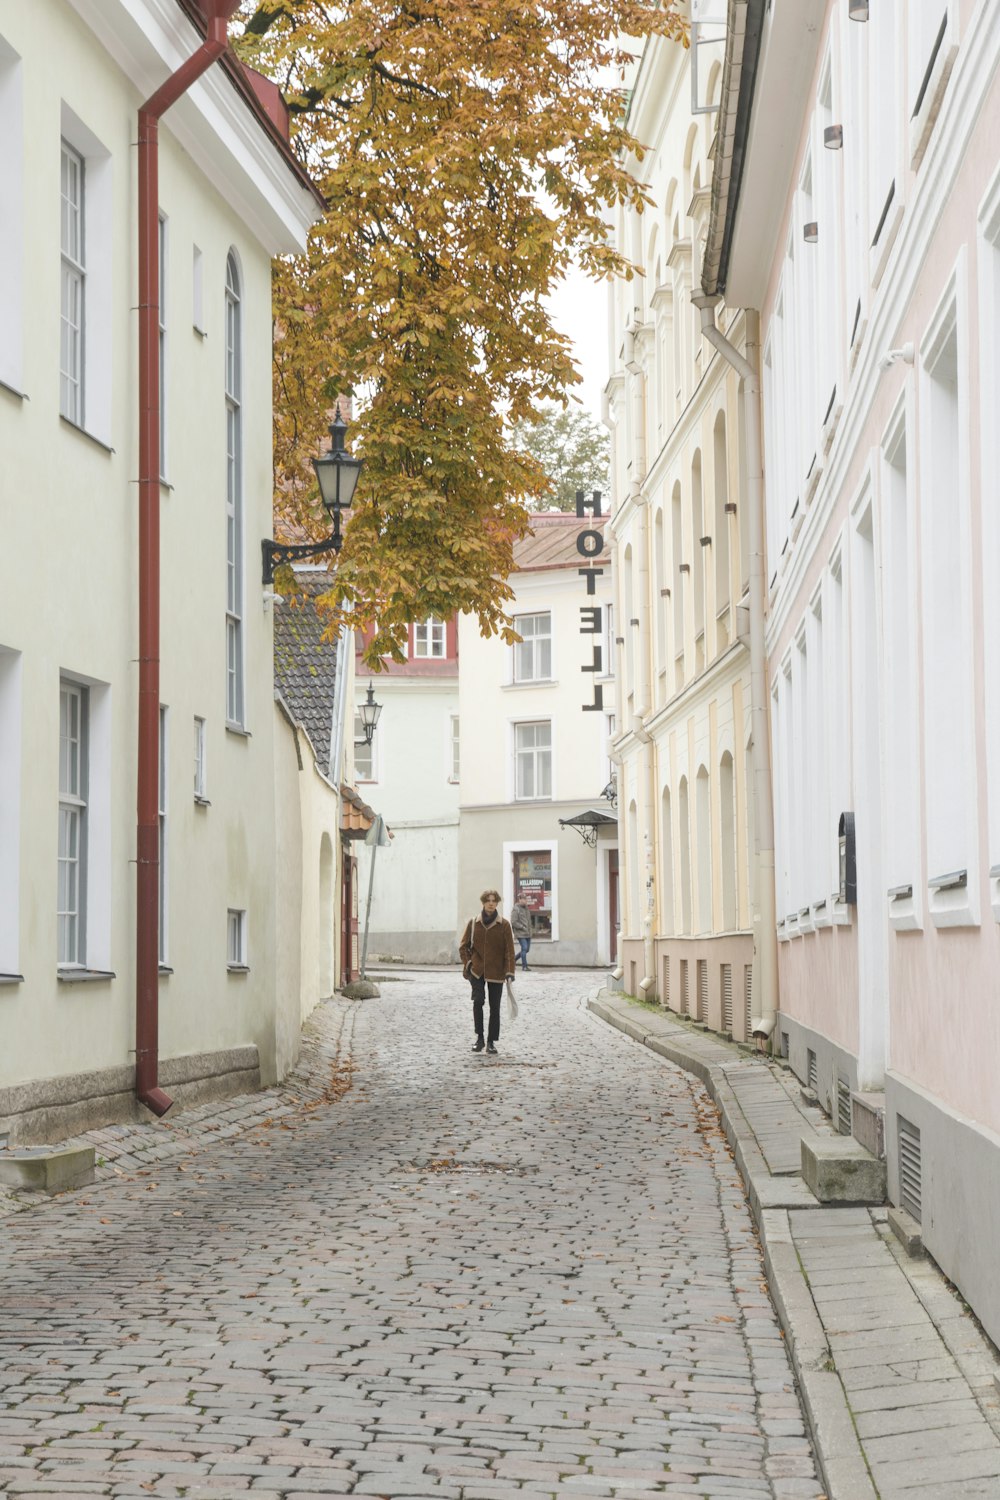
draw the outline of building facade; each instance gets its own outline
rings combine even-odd
[[[780,1050],[841,1127],[878,1149],[883,1128],[890,1200],[920,1223],[923,1242],[996,1340],[1000,1335],[995,1246],[1000,1213],[1000,1105],[995,1085],[1000,902],[1000,701],[995,622],[1000,562],[996,404],[1000,266],[1000,14],[994,4],[963,0],[847,7],[832,0],[770,9],[751,0],[727,47],[728,118],[721,123],[707,290],[761,316],[767,504],[768,648],[774,763]]]
[[[518,895],[528,896],[532,925],[531,965],[538,967],[610,964],[617,954],[618,886],[617,828],[609,803],[601,798],[615,768],[607,758],[615,711],[609,644],[612,633],[611,580],[599,499],[586,498],[579,515],[549,512],[533,517],[531,534],[515,545],[514,598],[509,607],[522,643],[508,647],[498,637],[483,638],[474,619],[461,616],[459,698],[461,768],[457,900],[452,916],[456,935],[478,908],[482,889],[499,888],[507,914]]]
[[[624,987],[743,1039],[750,1035],[753,982],[753,913],[756,894],[751,832],[752,736],[746,614],[749,577],[749,512],[742,395],[737,375],[703,338],[697,307],[710,202],[710,155],[715,113],[692,114],[691,53],[671,42],[649,40],[630,96],[629,129],[651,149],[629,165],[649,186],[656,205],[642,214],[618,210],[615,244],[640,270],[634,280],[616,282],[611,293],[607,416],[612,435],[612,519],[616,571],[617,671],[620,716],[614,741],[618,775],[623,889],[620,967]],[[717,62],[703,82],[708,100],[717,104],[721,71]],[[743,347],[743,320],[736,314],[724,326],[730,338]]]
[[[138,107],[202,44],[206,25],[197,5],[164,0],[109,0],[101,5],[45,0],[0,16],[0,432],[5,573],[0,598],[0,970],[4,1043],[0,1057],[0,1132],[49,1139],[132,1108],[137,988],[136,831],[138,610],[151,582],[138,566],[137,249],[136,124]],[[276,1078],[293,1048],[276,969],[275,724],[270,612],[260,593],[260,538],[271,534],[271,256],[299,251],[320,207],[257,95],[268,91],[227,54],[164,116],[159,138],[159,580],[158,1007],[163,1086],[169,1092]],[[298,1025],[299,992],[286,998]]]

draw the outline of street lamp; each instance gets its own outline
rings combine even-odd
[[[368,745],[372,744],[375,731],[383,706],[375,701],[372,682],[370,681],[368,686],[366,699],[357,709],[362,722],[364,738]]]
[[[262,539],[262,580],[265,585],[273,582],[276,568],[299,558],[316,556],[332,551],[339,554],[342,545],[341,512],[351,507],[363,460],[352,457],[345,449],[344,440],[347,425],[341,417],[338,409],[330,429],[331,448],[329,453],[312,461],[319,486],[322,503],[333,522],[333,533],[326,541],[296,545],[278,543],[268,538]]]

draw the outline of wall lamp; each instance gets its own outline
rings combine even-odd
[[[869,18],[869,0],[849,0],[848,7],[849,18],[854,21],[861,22],[867,22]]]
[[[341,512],[351,507],[363,460],[354,458],[345,450],[344,439],[347,425],[338,411],[330,428],[331,448],[329,453],[312,461],[319,486],[322,503],[333,523],[332,536],[323,542],[294,545],[279,543],[267,538],[262,540],[262,583],[273,583],[276,568],[300,558],[313,557],[332,551],[339,554],[342,545]]]
[[[823,137],[824,148],[831,150],[840,150],[843,146],[843,126],[840,124],[833,124],[824,128]]]
[[[362,722],[364,739],[368,746],[372,744],[375,731],[383,706],[375,701],[372,681],[368,686],[366,700],[356,709]]]
[[[806,223],[803,227],[803,236],[806,243],[814,244],[818,242],[818,223],[814,221]]]

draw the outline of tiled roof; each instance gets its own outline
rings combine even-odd
[[[294,719],[305,731],[312,746],[317,764],[324,774],[328,774],[332,732],[337,669],[337,642],[322,640],[326,620],[316,608],[315,597],[331,588],[331,575],[324,569],[296,572],[300,593],[292,600],[283,600],[274,604],[274,668],[275,688]]]
[[[599,567],[602,561],[581,554],[577,549],[577,537],[581,531],[591,530],[603,533],[606,518],[588,516],[582,520],[574,513],[557,512],[544,512],[533,516],[529,535],[514,544],[514,571],[523,572],[584,567],[593,562]],[[606,550],[602,557],[606,563],[609,555]]]

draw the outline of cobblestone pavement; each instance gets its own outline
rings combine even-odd
[[[690,1077],[608,1029],[580,1005],[596,986],[593,974],[529,972],[518,984],[522,1015],[501,1037],[499,1056],[474,1055],[466,987],[455,973],[421,971],[384,983],[380,1000],[324,1004],[311,1024],[300,1070],[282,1089],[158,1124],[93,1133],[104,1162],[95,1186],[6,1216],[0,1227],[0,1494],[43,1496],[371,1496],[479,1500],[515,1496],[816,1500],[821,1492],[742,1188],[707,1095]]]

